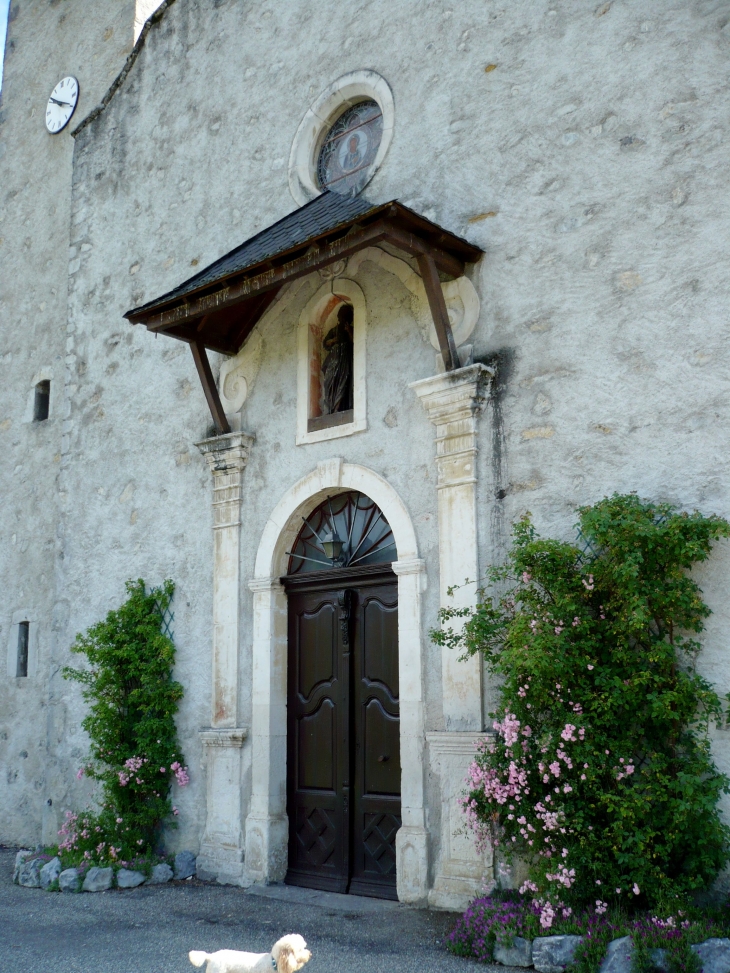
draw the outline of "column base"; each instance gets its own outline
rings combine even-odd
[[[250,813],[246,819],[245,836],[246,855],[244,876],[246,884],[270,884],[283,881],[286,873],[288,861],[288,846],[289,824],[288,818]]]
[[[428,897],[429,907],[454,911],[463,911],[475,897],[485,892],[485,887],[493,883],[491,853],[481,854],[477,852],[475,838],[464,832],[464,815],[459,801],[464,788],[464,781],[478,743],[485,739],[486,734],[459,732],[427,733],[432,769],[439,779],[441,795],[441,840],[435,868],[435,879]]]
[[[438,877],[434,886],[428,894],[428,904],[430,908],[456,912],[464,912],[475,898],[481,894],[485,894],[484,884],[482,880],[477,880],[460,877],[451,877],[442,874]]]
[[[243,849],[235,848],[227,848],[213,843],[203,842],[196,863],[196,875],[204,881],[216,881],[221,884],[237,885],[241,886],[251,884],[245,881],[245,871]]]
[[[396,868],[398,901],[418,905],[426,905],[428,892],[428,833],[423,827],[409,826],[402,826],[396,834]]]
[[[245,727],[232,728],[207,728],[200,732],[203,749],[204,761],[207,766],[207,808],[206,825],[197,862],[197,875],[208,880],[215,880],[223,884],[244,885],[244,848],[242,831],[241,782],[241,751],[248,732]]]

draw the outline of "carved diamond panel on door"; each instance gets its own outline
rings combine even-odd
[[[301,855],[305,860],[318,868],[327,865],[335,851],[336,841],[336,832],[333,817],[329,811],[323,808],[298,808],[299,816],[296,829],[298,845]]]
[[[391,814],[366,814],[364,821],[365,827],[363,836],[365,849],[366,871],[372,874],[379,873],[384,876],[389,876],[395,872],[395,836],[401,825],[401,817]]]

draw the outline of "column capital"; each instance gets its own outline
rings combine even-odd
[[[283,587],[280,582],[278,577],[273,578],[253,578],[248,580],[248,587],[253,593],[275,591],[279,590]]]
[[[447,755],[452,755],[472,759],[476,753],[477,747],[485,741],[494,737],[494,733],[486,732],[450,732],[430,732],[425,735],[432,756],[437,758]]]
[[[414,575],[425,575],[426,571],[426,565],[425,560],[418,558],[412,558],[408,559],[393,561],[391,567],[393,571],[397,576]]]
[[[255,440],[255,436],[240,432],[235,432],[209,438],[195,444],[206,459],[214,476],[234,472],[242,472],[247,463],[251,447]]]
[[[483,364],[479,363],[410,383],[409,386],[421,400],[430,420],[437,426],[457,420],[470,418],[482,410],[491,381],[495,374],[495,370]]]
[[[248,727],[238,727],[236,728],[204,728],[199,731],[201,742],[204,748],[241,748],[248,736]]]
[[[495,374],[494,370],[482,364],[476,364],[411,383],[410,386],[421,400],[429,419],[436,427],[436,453],[439,490],[476,483],[475,458],[477,447],[477,420],[484,406],[490,382]]]

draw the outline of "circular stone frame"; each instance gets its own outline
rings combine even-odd
[[[347,108],[365,100],[374,100],[380,107],[383,119],[382,137],[378,151],[367,175],[364,186],[370,182],[380,167],[391,143],[394,129],[394,99],[390,87],[383,77],[371,70],[358,70],[342,76],[321,93],[302,119],[294,138],[289,159],[288,174],[290,192],[297,203],[302,206],[323,192],[317,181],[317,167],[319,151],[324,136],[334,122]]]

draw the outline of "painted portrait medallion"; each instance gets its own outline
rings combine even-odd
[[[382,113],[377,103],[371,100],[362,102],[347,109],[337,120],[329,131],[321,148],[318,163],[318,175],[321,187],[346,195],[358,193],[366,183],[369,171],[376,156],[382,135]]]

